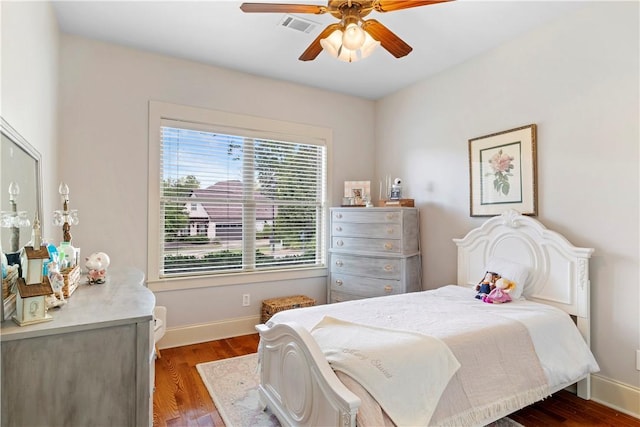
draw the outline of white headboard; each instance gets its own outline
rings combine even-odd
[[[524,216],[514,210],[509,210],[500,215],[489,219],[480,227],[470,231],[464,238],[454,240],[458,247],[458,272],[457,285],[475,286],[485,273],[485,267],[489,259],[494,256],[507,259],[529,267],[529,277],[522,293],[527,299],[554,306],[573,316],[580,332],[589,346],[590,342],[590,286],[588,260],[595,249],[574,247],[563,235],[548,229],[532,217]],[[586,399],[590,399],[590,376],[578,383],[578,395]]]
[[[555,306],[580,319],[588,320],[589,316],[589,276],[588,261],[594,250],[590,248],[581,248],[573,246],[565,237],[556,232],[549,230],[534,218],[522,215],[514,210],[509,210],[498,216],[490,218],[480,227],[470,231],[464,238],[454,240],[458,247],[458,285],[475,285],[484,276],[486,262],[493,256],[505,258],[529,267],[529,278],[522,293],[527,299]],[[588,323],[579,326],[588,343]]]

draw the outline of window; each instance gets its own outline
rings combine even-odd
[[[150,218],[150,248],[157,247],[159,251],[150,251],[149,276],[161,279],[189,276],[216,275],[297,269],[324,266],[324,235],[327,170],[327,132],[323,129],[324,138],[317,138],[318,128],[254,118],[225,113],[152,102],[150,108]],[[151,223],[158,224],[153,232]]]

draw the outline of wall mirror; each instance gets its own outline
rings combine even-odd
[[[0,209],[1,213],[0,240],[1,251],[9,260],[16,259],[15,253],[30,241],[32,228],[35,217],[39,218],[41,227],[43,229],[42,203],[41,154],[30,144],[13,128],[8,124],[4,118],[0,117],[1,148],[0,153]],[[15,294],[11,293],[8,281],[3,280],[2,293],[2,304],[0,304],[0,320],[8,319],[15,308]]]

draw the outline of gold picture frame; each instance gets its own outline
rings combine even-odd
[[[535,123],[516,128],[475,138],[469,140],[470,209],[470,216],[496,216],[509,209],[514,209],[524,215],[537,216],[537,164],[536,160],[537,128]]]

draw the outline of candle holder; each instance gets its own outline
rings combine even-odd
[[[1,213],[0,226],[3,228],[11,228],[10,241],[10,252],[18,252],[20,249],[19,239],[20,235],[20,228],[27,227],[31,225],[30,221],[27,217],[27,211],[19,211],[17,207],[17,201],[20,191],[19,185],[15,182],[10,182],[8,191],[11,210],[9,212],[3,211]]]
[[[62,181],[59,186],[59,191],[63,204],[63,210],[54,210],[53,223],[56,226],[62,226],[63,236],[63,242],[71,242],[72,236],[70,232],[72,225],[76,226],[79,222],[78,214],[77,210],[69,210],[69,187]]]

